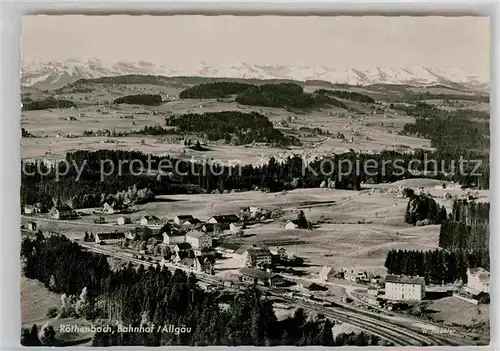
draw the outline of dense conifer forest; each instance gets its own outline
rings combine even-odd
[[[313,94],[305,93],[300,85],[293,83],[264,84],[258,85],[244,83],[224,82],[209,83],[201,84],[186,89],[179,94],[180,98],[202,99],[213,98],[223,98],[232,95],[236,95],[235,101],[240,104],[245,105],[269,107],[307,109],[330,105],[347,109],[346,105],[340,101],[324,93]]]
[[[397,105],[396,108],[404,110],[407,114],[416,117],[416,122],[407,124],[403,128],[402,134],[407,135],[414,135],[418,137],[427,138],[431,140],[431,146],[437,148],[438,151],[463,154],[466,159],[471,150],[477,150],[477,153],[487,154],[489,147],[489,121],[485,119],[484,112],[467,110],[457,111],[447,111],[419,101],[415,106],[407,106]],[[487,162],[487,157],[483,157],[484,161]]]
[[[389,252],[386,259],[385,266],[390,274],[403,274],[411,276],[424,276],[428,282],[440,283],[441,282],[452,283],[459,279],[467,283],[467,268],[481,267],[490,270],[489,245],[489,203],[477,203],[465,200],[455,200],[453,209],[448,218],[443,220],[440,227],[439,242],[440,249],[432,251],[393,250]]]
[[[52,97],[45,98],[47,99],[37,101],[31,100],[32,99],[23,101],[22,108],[23,111],[36,110],[42,110],[60,108],[60,109],[67,108],[75,107],[76,106],[73,101],[60,99],[56,99]]]
[[[249,144],[253,142],[260,142],[269,143],[281,147],[292,145],[300,145],[299,139],[293,136],[286,136],[280,131],[274,128],[272,124],[267,117],[255,112],[249,113],[244,113],[236,111],[224,111],[222,112],[209,112],[201,114],[185,114],[178,117],[169,117],[166,121],[167,126],[175,126],[178,132],[186,134],[195,134],[210,140],[222,140],[236,145]]]
[[[215,82],[211,83],[204,83],[196,85],[182,91],[178,96],[182,99],[199,99],[222,98],[227,97],[231,95],[235,95],[239,94],[243,92],[254,85],[245,83],[227,82]]]
[[[366,103],[375,103],[375,100],[369,96],[364,94],[342,90],[335,90],[319,89],[314,92],[315,94],[333,96],[348,100]]]
[[[118,98],[113,101],[114,104],[120,104],[124,103],[127,104],[148,105],[153,106],[160,105],[162,102],[162,98],[160,95],[150,94],[139,94],[137,95],[130,95]]]
[[[82,151],[67,152],[66,163],[62,162],[55,165],[45,165],[41,160],[37,163],[22,162],[21,203],[25,205],[44,202],[50,207],[54,198],[70,203],[75,208],[98,206],[112,198],[116,198],[130,191],[133,186],[139,191],[161,195],[184,193],[201,193],[230,190],[245,191],[258,189],[273,192],[303,188],[320,187],[323,182],[329,182],[337,189],[361,189],[361,182],[383,183],[425,176],[409,169],[408,165],[414,159],[422,160],[421,166],[423,170],[425,156],[427,160],[436,159],[440,162],[450,162],[453,158],[440,159],[444,155],[432,152],[399,153],[394,151],[384,151],[378,154],[350,153],[340,154],[321,159],[306,160],[299,156],[292,156],[279,163],[273,158],[261,166],[249,164],[228,166],[214,163],[193,163],[189,160],[183,160],[168,156],[156,156],[134,151],[114,150]],[[426,177],[444,180],[452,180],[468,186],[477,186],[481,188],[489,188],[489,175],[484,169],[481,177],[457,173],[445,175],[440,168],[433,177],[427,173]],[[358,160],[361,165],[368,159],[377,159],[379,169],[376,175],[366,175],[362,170],[358,175],[354,167],[350,171],[347,163],[341,161],[350,160],[353,166]],[[158,176],[158,171],[164,172],[163,176]],[[141,197],[149,200],[151,195]],[[80,168],[82,173],[77,179]],[[152,168],[148,170],[148,161]],[[370,173],[375,172],[372,166]],[[60,175],[58,180],[56,169]]]

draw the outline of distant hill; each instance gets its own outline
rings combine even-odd
[[[91,59],[86,61],[71,60],[43,62],[35,61],[23,61],[21,82],[22,86],[30,86],[44,90],[49,89],[57,89],[80,79],[91,79],[103,77],[131,75],[149,75],[171,77],[203,77],[236,78],[266,80],[278,80],[282,82],[299,81],[303,82],[310,81],[363,86],[374,84],[401,84],[418,86],[433,84],[458,84],[467,88],[484,90],[489,88],[489,82],[485,82],[459,69],[432,69],[424,67],[402,68],[382,68],[378,67],[365,69],[340,69],[321,66],[315,67],[303,65],[297,66],[275,65],[255,65],[246,63],[224,64],[214,66],[202,63],[197,67],[193,67],[189,69],[177,69],[144,61],[134,62],[126,62],[106,63],[96,59]]]

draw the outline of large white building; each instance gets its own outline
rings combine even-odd
[[[188,232],[185,237],[185,241],[190,244],[195,249],[210,248],[212,245],[212,238],[208,234],[201,231],[195,230]]]
[[[185,241],[185,234],[180,232],[176,232],[168,233],[164,232],[166,233],[163,233],[163,242],[168,245],[173,245],[186,242]]]
[[[393,275],[387,275],[385,279],[385,295],[387,299],[396,300],[421,300],[425,295],[425,281],[424,277],[413,277]]]
[[[270,251],[267,247],[250,247],[242,254],[246,267],[254,267],[259,265],[268,264],[272,264],[272,255]]]
[[[489,289],[490,273],[486,270],[480,267],[476,268],[469,268],[467,271],[467,276],[468,280],[467,283],[467,287],[478,292],[482,292],[489,293]]]

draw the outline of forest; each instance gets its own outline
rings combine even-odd
[[[293,83],[283,83],[279,84],[266,84],[258,86],[253,86],[247,89],[236,97],[236,101],[243,105],[247,105],[269,107],[296,108],[303,109],[307,109],[329,105],[335,106],[347,109],[346,105],[340,101],[331,97],[321,94],[313,94],[305,93],[302,87]]]
[[[160,95],[152,94],[140,94],[136,95],[129,95],[122,97],[114,99],[113,103],[116,104],[123,104],[121,103],[130,104],[156,106],[162,104],[162,98]]]
[[[214,293],[202,291],[195,276],[178,269],[173,273],[164,268],[140,265],[137,270],[130,264],[122,269],[112,272],[105,256],[84,251],[79,245],[62,236],[56,235],[45,237],[40,231],[34,239],[26,238],[22,241],[21,250],[23,263],[22,270],[26,277],[39,280],[51,291],[65,295],[63,308],[66,316],[84,318],[98,323],[103,320],[108,322],[119,321],[121,325],[133,326],[170,325],[181,328],[185,333],[164,332],[160,331],[131,333],[121,332],[97,333],[92,340],[93,346],[153,346],[176,345],[196,346],[217,345],[235,346],[240,345],[270,346],[277,345],[294,345],[298,346],[313,345],[331,346],[354,345],[360,346],[381,344],[380,338],[365,334],[341,334],[334,338],[331,329],[336,323],[321,315],[311,318],[299,307],[293,315],[282,320],[278,320],[273,309],[272,302],[257,289],[251,286],[238,292],[235,296],[226,300],[229,305],[227,309],[220,308],[220,298]],[[23,345],[37,345],[36,332],[26,329],[21,332]]]
[[[201,114],[186,114],[176,117],[171,117],[166,119],[166,126],[175,126],[178,132],[187,134],[192,133],[210,140],[224,140],[235,145],[240,145],[249,144],[255,142],[262,142],[269,143],[278,147],[284,147],[292,145],[300,146],[300,140],[292,136],[286,136],[280,131],[274,128],[272,124],[267,117],[256,112],[248,113],[244,113],[236,111],[223,111],[221,112],[209,112]]]
[[[447,213],[444,206],[439,206],[433,198],[424,194],[419,195],[414,195],[410,197],[405,214],[405,222],[411,224],[418,226],[432,224],[440,224],[447,219]]]
[[[320,95],[324,95],[333,96],[348,100],[360,102],[365,103],[375,103],[374,99],[367,95],[355,92],[340,90],[339,90],[318,89],[313,93]]]
[[[227,97],[231,95],[236,95],[242,93],[249,88],[255,86],[251,84],[231,82],[215,82],[211,83],[204,83],[193,86],[182,91],[178,96],[182,99],[199,99],[222,98]]]
[[[489,150],[489,125],[488,120],[485,120],[482,112],[469,110],[465,111],[447,111],[419,101],[415,106],[407,106],[397,105],[398,109],[404,110],[407,114],[416,118],[416,122],[403,125],[402,135],[413,135],[431,140],[431,146],[443,152],[451,152],[460,153],[466,155],[469,150],[477,150],[484,154],[484,150]],[[476,114],[481,121],[474,121]],[[486,163],[488,157],[483,157]],[[463,137],[467,134],[467,138]]]
[[[489,242],[490,236],[489,219],[490,203],[477,203],[472,201],[462,200],[457,200],[454,203],[450,218],[442,223],[440,230],[439,241],[439,246],[447,250],[454,252],[464,252],[475,256],[477,261],[477,265],[489,270],[490,265],[489,252]]]
[[[168,156],[161,157],[136,151],[116,150],[103,150],[91,151],[81,150],[67,153],[65,161],[49,167],[40,160],[36,163],[21,161],[21,205],[29,205],[41,202],[50,207],[54,198],[71,203],[73,208],[92,207],[100,206],[106,201],[134,187],[139,191],[162,195],[186,193],[209,193],[216,190],[220,191],[231,190],[239,191],[258,190],[274,192],[299,188],[309,188],[320,187],[323,182],[331,183],[335,189],[360,190],[362,182],[381,183],[420,177],[414,170],[410,171],[408,166],[413,159],[422,160],[420,167],[424,167],[424,160],[436,159],[438,163],[451,161],[451,155],[438,154],[432,151],[418,151],[414,153],[401,153],[393,151],[384,151],[378,154],[348,152],[328,157],[329,162],[318,158],[307,161],[299,156],[291,156],[280,163],[271,157],[267,164],[260,166],[249,164],[228,166],[214,163],[192,165],[190,161]],[[489,174],[485,170],[481,177],[456,172],[445,176],[444,172],[449,172],[447,168],[437,171],[434,176],[427,174],[425,177],[459,182],[465,186],[477,186],[484,189],[489,187]],[[362,164],[369,159],[375,159],[379,167],[378,174],[368,176],[362,172],[358,174],[345,162],[340,161],[350,160],[352,165],[358,161]],[[68,165],[84,166],[78,179],[78,170],[72,166],[67,169]],[[161,171],[164,176],[158,176],[155,170]],[[151,162],[151,170],[147,169],[148,162]],[[432,168],[430,163],[428,169]]]
[[[60,109],[66,108],[77,107],[73,101],[60,99],[56,99],[52,97],[45,98],[47,99],[36,101],[32,100],[23,102],[22,107],[22,111],[37,110],[43,110],[55,108],[62,108]]]
[[[421,276],[425,278],[427,284],[431,283],[435,284],[448,283],[452,283],[459,279],[466,283],[467,281],[467,268],[475,266],[474,257],[463,253],[456,253],[438,249],[426,251],[392,249],[388,252],[384,266],[387,268],[389,274],[405,275],[410,276]]]
[[[223,82],[218,82],[199,84],[184,90],[179,94],[180,98],[200,99],[215,98],[223,98],[232,95],[236,95],[236,102],[243,105],[247,105],[269,107],[293,108],[306,109],[328,105],[336,106],[347,109],[346,105],[340,101],[323,93],[313,94],[305,93],[300,85],[293,83],[281,83],[256,85],[252,84],[221,81]]]
[[[385,266],[390,274],[403,274],[413,276],[417,275],[425,277],[428,282],[440,283],[441,281],[451,283],[460,278],[465,284],[467,280],[467,269],[481,267],[490,271],[489,244],[489,203],[477,203],[464,200],[456,200],[453,205],[452,213],[441,223],[439,238],[439,249],[432,251],[392,250],[387,254]]]

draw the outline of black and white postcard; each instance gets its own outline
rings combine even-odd
[[[21,269],[21,344],[25,346],[393,346],[468,346],[489,345],[490,219],[490,21],[489,17],[390,16],[150,16],[32,15],[23,17],[21,45]]]

